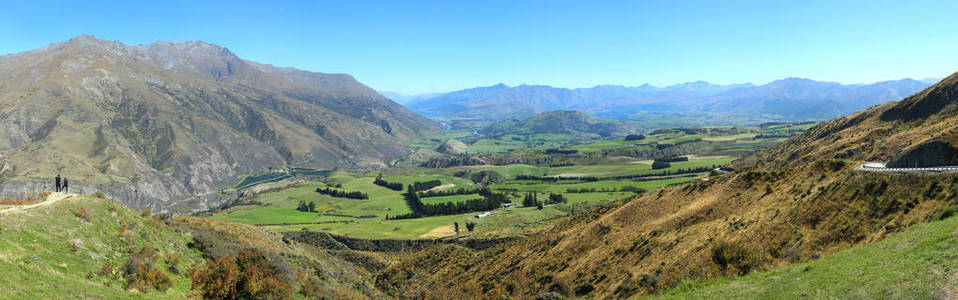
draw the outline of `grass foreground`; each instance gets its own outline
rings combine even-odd
[[[740,277],[726,278],[713,281],[694,281],[684,282],[672,289],[664,291],[651,298],[674,299],[795,299],[803,298],[820,299],[840,298],[847,299],[958,299],[958,217],[952,217],[944,220],[916,225],[909,230],[875,243],[847,249],[816,260]]]

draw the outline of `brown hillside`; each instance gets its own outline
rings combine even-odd
[[[346,74],[322,74],[258,64],[240,59],[225,48],[201,42],[161,42],[132,46],[82,35],[67,42],[53,44],[42,49],[0,57],[0,195],[15,195],[27,191],[50,191],[50,179],[60,172],[71,179],[71,190],[86,193],[100,191],[131,206],[160,212],[171,211],[185,212],[206,209],[226,201],[220,191],[239,182],[245,176],[284,166],[323,168],[363,165],[383,165],[386,159],[411,152],[407,141],[422,137],[422,131],[431,129],[431,122],[390,101]]]
[[[478,252],[453,246],[430,248],[382,272],[376,283],[379,289],[396,296],[438,298],[456,295],[475,297],[558,295],[594,298],[622,298],[649,293],[675,284],[684,279],[734,275],[808,259],[854,245],[871,242],[931,218],[943,207],[955,203],[958,196],[958,174],[925,175],[866,172],[857,169],[862,161],[887,160],[910,147],[935,138],[953,144],[958,138],[958,115],[950,113],[956,94],[938,91],[954,91],[958,74],[904,101],[876,106],[852,115],[828,121],[777,146],[732,163],[738,172],[716,176],[710,180],[652,192],[601,210],[563,220],[550,229],[519,241]],[[926,107],[920,102],[946,106],[914,110],[939,112],[920,118],[884,118],[888,115],[912,111],[902,107]],[[928,98],[943,95],[945,101]]]

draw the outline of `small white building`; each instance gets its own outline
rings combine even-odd
[[[485,212],[481,214],[474,216],[477,218],[483,218],[491,215],[491,212]]]

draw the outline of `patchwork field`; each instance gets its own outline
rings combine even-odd
[[[330,173],[323,177],[299,177],[301,181],[278,189],[267,183],[264,188],[248,189],[249,193],[239,205],[214,213],[213,218],[266,227],[276,231],[311,230],[362,238],[439,238],[459,235],[488,236],[520,235],[548,226],[547,220],[566,215],[577,209],[609,201],[629,198],[639,193],[694,180],[706,180],[714,168],[731,162],[740,154],[773,144],[782,138],[757,138],[799,131],[795,127],[807,125],[774,124],[754,127],[681,128],[657,130],[640,138],[576,141],[569,136],[536,134],[488,139],[468,130],[447,131],[416,144],[421,147],[432,147],[447,138],[459,138],[469,142],[470,153],[504,152],[528,160],[554,162],[549,164],[533,163],[426,168],[410,164],[394,166],[378,171],[362,173],[343,171]],[[434,189],[447,192],[437,196],[422,196],[418,201],[427,206],[467,206],[483,198],[475,189],[486,187],[496,194],[502,194],[510,204],[491,210],[460,210],[446,214],[422,216],[408,219],[397,219],[413,212],[403,195],[411,184],[436,180],[440,186]],[[637,149],[660,148],[664,145],[680,145],[685,143],[707,143],[707,151],[684,154],[687,160],[670,162],[668,167],[652,169],[653,158],[610,154]],[[236,188],[248,188],[260,182],[271,182],[284,173],[268,173],[249,177]],[[327,188],[344,193],[361,192],[369,199],[357,199],[320,194],[316,190]],[[522,207],[523,199],[531,193],[543,204],[541,210],[535,206]],[[380,174],[384,182],[401,186],[403,190],[394,190],[375,183]],[[561,195],[559,202],[544,203],[552,194]],[[466,222],[476,224],[474,231],[467,231]],[[570,155],[589,159],[564,160]],[[459,234],[455,232],[454,223],[460,224]],[[482,218],[475,217],[484,212],[491,212]],[[311,204],[312,211],[300,209]],[[464,194],[453,193],[461,189],[468,191]],[[556,159],[567,162],[555,166]]]

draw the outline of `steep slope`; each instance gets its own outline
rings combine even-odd
[[[585,113],[578,111],[557,110],[538,114],[520,121],[512,120],[498,122],[480,130],[481,134],[497,137],[508,134],[568,134],[608,136],[636,133],[638,128],[625,123],[610,121],[602,121],[594,118]]]
[[[224,48],[200,42],[168,43],[134,46],[82,36],[66,42],[53,44],[42,49],[0,57],[0,188],[0,195],[51,190],[49,179],[61,172],[71,179],[72,190],[87,193],[99,190],[131,206],[159,211],[185,211],[202,209],[223,202],[219,190],[236,182],[243,175],[286,165],[328,168],[339,166],[381,164],[384,159],[409,152],[405,143],[433,125],[345,75],[312,73],[293,69],[282,69],[241,60]]]
[[[717,85],[699,81],[664,87],[645,85],[634,87],[605,85],[589,88],[567,89],[544,86],[531,86],[523,85],[515,87],[500,85],[463,90],[439,95],[429,99],[410,104],[410,108],[422,114],[431,116],[497,119],[521,119],[543,111],[563,109],[575,109],[607,117],[618,118],[628,117],[637,112],[702,114],[709,113],[722,113],[740,115],[760,114],[785,119],[796,120],[833,118],[889,101],[895,101],[928,87],[930,83],[909,79],[868,84],[847,85],[796,78],[788,78],[757,86],[749,84]]]
[[[479,252],[455,247],[440,247],[424,251],[385,271],[376,281],[381,290],[403,297],[428,296],[435,291],[455,295],[533,295],[547,293],[594,298],[621,298],[649,293],[672,286],[685,279],[698,279],[740,274],[809,259],[855,245],[877,241],[916,224],[934,219],[942,208],[955,204],[958,193],[958,173],[931,174],[866,172],[857,168],[862,161],[883,161],[927,140],[954,141],[958,136],[958,98],[953,95],[958,79],[958,72],[939,83],[900,102],[881,105],[844,117],[828,121],[780,144],[731,163],[734,173],[713,176],[710,180],[655,191],[556,223],[553,228],[514,243]],[[933,111],[921,119],[908,116]]]

